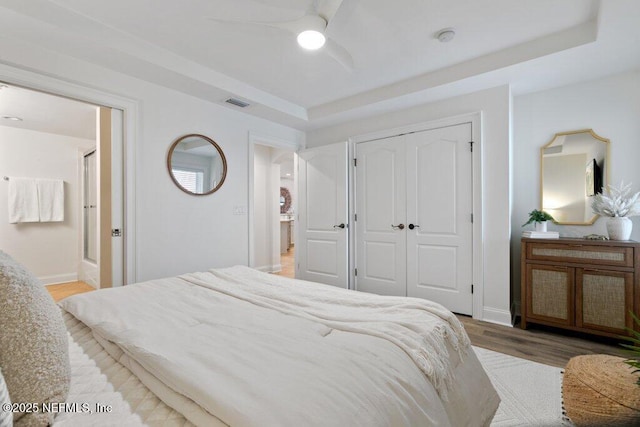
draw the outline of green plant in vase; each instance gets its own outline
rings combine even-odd
[[[536,225],[536,231],[542,231],[546,232],[546,221],[555,221],[553,217],[549,214],[541,210],[534,210],[529,213],[529,218],[527,222],[521,226],[523,227],[533,223]],[[540,224],[540,226],[537,225]]]

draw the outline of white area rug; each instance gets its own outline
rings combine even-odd
[[[535,426],[539,427],[568,426],[572,424],[563,418],[561,390],[562,382],[562,374],[561,369],[492,351],[477,347],[473,347],[488,375],[501,398],[501,403],[491,425],[500,427],[513,426]]]

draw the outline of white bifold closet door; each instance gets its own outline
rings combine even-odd
[[[472,155],[469,144],[471,140],[471,123],[457,125],[413,133],[357,144],[356,189],[356,212],[358,216],[356,235],[357,290],[382,294],[421,297],[438,302],[456,313],[472,314]]]
[[[357,290],[385,295],[406,295],[406,232],[404,228],[406,224],[406,161],[404,142],[404,135],[358,144],[356,156],[358,163],[356,169],[356,213],[358,217],[356,224],[356,246]]]

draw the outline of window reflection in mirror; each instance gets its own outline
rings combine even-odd
[[[214,193],[223,183],[226,176],[226,159],[220,147],[211,139],[205,136],[196,134],[190,134],[178,138],[172,145],[169,151],[167,162],[171,178],[180,189],[190,194],[197,195],[204,195]]]
[[[608,183],[609,140],[599,136],[591,130],[576,131],[557,133],[552,140],[541,149],[541,177],[542,181],[541,190],[542,210],[552,215],[558,224],[586,225],[594,223],[597,218],[591,208],[591,201],[593,196],[602,191],[602,187]]]

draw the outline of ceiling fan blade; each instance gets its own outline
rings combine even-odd
[[[328,23],[326,31],[330,33],[333,25],[340,25],[340,23],[345,24],[349,21],[349,17],[356,7],[358,3],[358,0],[324,0],[319,7],[319,13]]]
[[[305,8],[300,6],[300,0],[251,0],[252,2],[261,4],[266,6],[278,8],[282,9],[301,10],[305,10]]]
[[[323,17],[327,22],[330,22],[337,12],[344,0],[321,0],[319,4],[317,9],[317,13]]]
[[[249,25],[266,27],[270,27],[280,29],[295,34],[299,33],[303,29],[304,29],[300,19],[289,21],[241,21],[212,18],[210,16],[209,20],[215,22],[226,24],[231,24],[240,26],[243,25]]]
[[[327,38],[326,43],[324,47],[329,55],[349,71],[352,71],[354,67],[353,59],[349,52],[342,46],[330,38]]]

